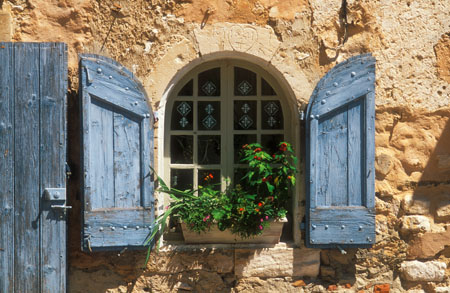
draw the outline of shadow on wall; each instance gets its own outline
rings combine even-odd
[[[434,113],[437,115],[441,115],[442,119],[448,119],[439,137],[436,137],[437,141],[435,148],[433,149],[425,166],[419,181],[414,189],[412,206],[413,208],[416,200],[420,206],[420,201],[424,202],[425,207],[428,207],[428,211],[417,209],[407,210],[406,212],[410,214],[419,213],[428,214],[433,218],[435,223],[450,222],[450,118],[450,108],[445,111]],[[445,213],[444,209],[447,205],[447,210]]]

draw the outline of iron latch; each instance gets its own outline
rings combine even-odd
[[[44,198],[49,201],[54,202],[59,204],[53,204],[52,203],[51,208],[63,210],[70,209],[73,207],[66,205],[66,188],[45,188],[44,193]]]
[[[46,200],[53,201],[65,201],[66,199],[66,188],[45,188],[44,193],[44,197]]]

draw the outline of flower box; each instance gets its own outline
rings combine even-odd
[[[210,244],[214,243],[219,244],[240,244],[244,243],[263,244],[274,244],[279,243],[284,223],[288,220],[285,218],[274,221],[270,222],[270,225],[263,230],[262,234],[253,237],[247,238],[242,238],[237,235],[233,234],[228,230],[220,231],[216,225],[211,226],[210,230],[200,233],[190,230],[185,223],[181,222],[182,232],[184,237],[185,243],[192,244]]]

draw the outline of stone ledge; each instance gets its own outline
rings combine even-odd
[[[196,245],[170,242],[160,248],[161,260],[151,266],[151,271],[155,272],[168,269],[170,266],[173,270],[173,264],[179,262],[185,265],[177,265],[179,271],[198,269],[204,269],[222,272],[233,272],[237,278],[259,277],[263,278],[284,277],[316,277],[319,275],[320,263],[320,250],[301,247],[296,247],[294,243],[289,243],[282,242],[274,245],[264,244],[210,244]],[[205,265],[200,265],[202,261]]]
[[[298,277],[302,276],[317,277],[319,273],[320,263],[320,250],[316,249],[298,248],[284,248],[247,249],[236,249],[235,264],[235,273],[238,278],[247,277],[261,277],[265,278],[276,277]]]

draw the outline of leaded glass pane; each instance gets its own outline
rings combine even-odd
[[[198,138],[198,165],[221,164],[221,135],[199,135]]]
[[[199,169],[198,172],[198,186],[204,186],[208,184],[212,186],[214,190],[220,190],[221,188],[221,177],[220,170],[203,169]]]
[[[234,146],[234,162],[236,163],[240,163],[240,153],[242,149],[242,146],[246,144],[255,143],[257,138],[256,135],[256,134],[245,135],[237,134],[239,135],[234,135],[234,142],[233,140]]]
[[[261,91],[263,96],[269,96],[276,95],[276,92],[274,90],[265,79],[262,78],[261,81],[262,81],[261,86],[262,87]]]
[[[257,84],[257,80],[256,75],[255,73],[249,70],[242,68],[238,67],[234,67],[234,95],[237,96],[243,96],[256,95]]]
[[[203,72],[198,75],[198,95],[201,96],[220,96],[220,68],[214,68]]]
[[[172,167],[171,171],[171,175],[170,180],[171,188],[173,188],[184,191],[184,190],[193,189],[193,170],[191,169],[173,169]]]
[[[198,130],[220,130],[220,102],[204,102],[198,101]]]
[[[186,83],[184,87],[179,91],[178,96],[192,96],[193,94],[193,80],[191,79],[190,81]]]
[[[261,108],[262,118],[261,120],[262,124],[262,129],[283,129],[283,115],[281,106],[280,102],[275,100],[276,101],[262,101],[261,105],[262,109]]]
[[[271,135],[261,135],[261,145],[271,154],[275,153],[278,149],[278,146],[280,142],[284,141],[284,135],[280,134],[273,134]]]
[[[256,130],[257,116],[256,101],[234,101],[234,130]]]
[[[193,101],[176,101],[173,106],[171,120],[171,130],[193,130]]]
[[[172,164],[189,164],[193,163],[193,135],[172,135],[171,137],[170,150],[171,148],[170,155]]]

